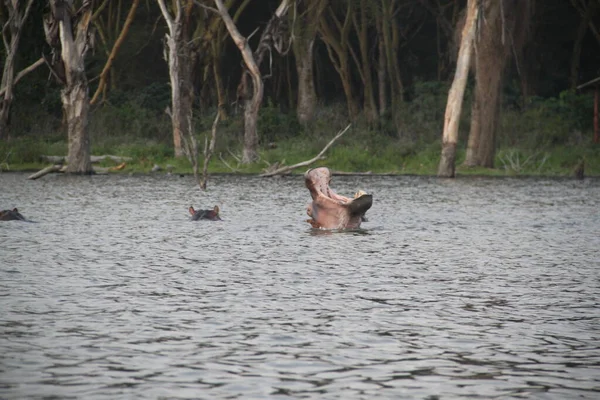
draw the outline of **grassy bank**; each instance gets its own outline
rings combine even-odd
[[[531,176],[571,176],[577,164],[584,159],[586,176],[600,176],[600,145],[592,144],[592,97],[565,92],[557,99],[530,99],[527,107],[517,107],[509,101],[505,104],[498,136],[495,169],[463,167],[470,120],[468,97],[461,120],[457,159],[457,175]],[[378,127],[372,127],[359,117],[353,123],[351,129],[326,152],[325,158],[312,166],[324,165],[338,171],[430,175],[436,175],[441,149],[440,141],[447,90],[444,85],[423,83],[417,86],[410,102],[405,103],[395,122],[386,116]],[[275,163],[290,165],[313,158],[349,122],[343,102],[319,108],[314,123],[309,126],[300,126],[292,112],[285,112],[267,102],[260,112],[259,133],[261,137],[260,160],[250,165],[240,164],[243,128],[239,111],[231,110],[229,118],[219,124],[216,150],[209,167],[210,173],[259,173]],[[164,170],[169,166],[174,173],[193,173],[189,160],[172,158],[173,151],[170,122],[162,110],[164,104],[155,105],[133,95],[94,111],[90,124],[92,155],[108,154],[133,158],[123,170],[115,173],[149,173],[156,164]],[[37,171],[49,164],[41,159],[41,155],[67,155],[66,135],[56,108],[21,108],[14,113],[11,140],[0,142],[0,171]],[[201,146],[210,131],[214,115],[210,111],[195,120],[198,142]],[[107,168],[116,164],[111,160],[98,165]],[[295,172],[305,172],[305,167]]]
[[[440,143],[418,146],[405,144],[389,138],[355,138],[361,134],[351,131],[328,150],[324,160],[316,162],[313,166],[326,166],[337,171],[430,175],[436,175],[440,151]],[[535,149],[502,148],[497,152],[495,168],[468,168],[463,165],[465,151],[461,148],[458,153],[457,174],[462,175],[525,176],[572,176],[574,169],[581,159],[585,160],[585,176],[600,176],[600,146],[590,144],[560,146]],[[241,147],[219,148],[212,158],[209,168],[210,173],[261,173],[270,165],[277,163],[290,165],[313,158],[336,133],[328,132],[320,138],[306,139],[287,139],[275,142],[275,148],[262,147],[260,152],[261,161],[246,166],[239,162]],[[116,173],[149,173],[156,164],[164,170],[169,168],[175,173],[192,173],[191,165],[187,159],[176,159],[172,157],[172,148],[169,144],[131,138],[125,138],[126,144],[111,140],[99,141],[92,146],[94,155],[108,154],[131,157],[125,169]],[[0,170],[5,171],[33,171],[46,167],[49,163],[42,160],[41,155],[66,155],[67,143],[62,137],[44,138],[21,137],[0,143]],[[116,166],[115,162],[107,160],[96,165],[103,167]],[[308,168],[303,166],[294,172],[301,173]]]

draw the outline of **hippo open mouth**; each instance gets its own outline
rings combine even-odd
[[[309,169],[305,174],[305,183],[311,194],[312,202],[307,209],[307,214],[312,218],[306,221],[316,228],[333,229],[358,229],[364,218],[366,211],[370,209],[372,205],[372,195],[366,193],[362,191],[357,192],[353,198],[342,196],[334,192],[329,186],[331,179],[331,172],[326,166],[313,169]]]

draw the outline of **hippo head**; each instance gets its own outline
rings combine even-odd
[[[6,221],[17,220],[26,221],[25,217],[21,214],[19,212],[17,208],[15,208],[11,210],[4,210],[0,211],[0,221]]]
[[[372,205],[372,196],[362,191],[357,192],[352,199],[347,197],[336,194],[329,186],[331,179],[331,173],[329,169],[325,167],[310,169],[304,175],[306,187],[309,189],[312,199],[312,203],[307,207],[307,214],[312,218],[306,221],[316,228],[333,229],[355,229],[359,228],[366,212]]]
[[[210,220],[214,221],[221,220],[219,213],[219,208],[216,204],[212,210],[195,210],[192,205],[188,208],[191,215],[191,221],[204,220]]]

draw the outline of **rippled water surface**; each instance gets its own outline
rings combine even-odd
[[[374,204],[360,232],[311,231],[304,212],[309,196],[301,178],[213,177],[205,194],[195,187],[190,176],[113,176],[71,177],[55,174],[30,182],[25,174],[5,173],[0,174],[0,209],[16,208],[36,223],[0,222],[0,398],[57,398],[114,399],[118,398],[281,399],[433,399],[476,398],[597,399],[600,395],[600,180],[491,179],[465,178],[453,180],[407,177],[334,177],[333,188],[347,195],[361,188],[374,194]],[[217,203],[224,222],[189,222],[188,206],[211,208]]]

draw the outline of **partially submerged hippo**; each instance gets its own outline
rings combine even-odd
[[[15,208],[11,210],[4,210],[0,211],[0,221],[7,221],[16,220],[27,221],[23,215],[19,213],[18,209],[16,208]]]
[[[212,210],[195,210],[192,205],[188,208],[191,215],[191,221],[204,220],[209,220],[214,221],[221,220],[219,213],[219,208],[216,204]]]
[[[372,205],[372,196],[362,191],[357,192],[353,199],[336,194],[329,186],[331,179],[331,173],[329,169],[325,167],[320,168],[310,169],[305,173],[305,183],[311,194],[312,202],[307,209],[307,214],[312,218],[307,220],[314,228],[333,229],[355,229],[359,228],[366,212]]]

